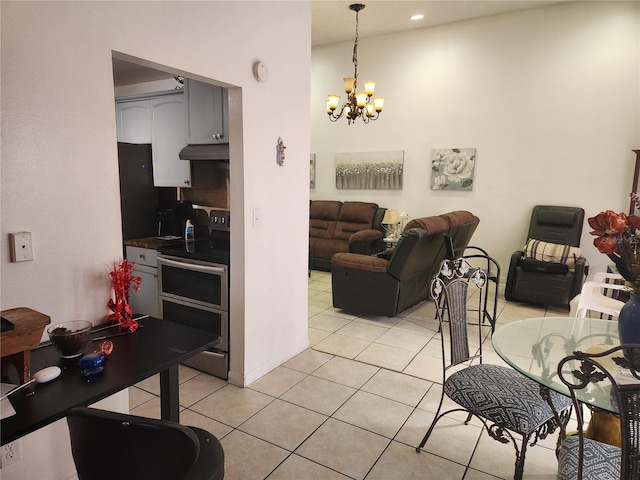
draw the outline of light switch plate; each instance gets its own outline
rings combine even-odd
[[[33,260],[33,254],[31,232],[17,232],[15,233],[9,233],[10,252],[11,262],[20,262]]]

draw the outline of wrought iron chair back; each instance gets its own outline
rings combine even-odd
[[[545,399],[541,398],[539,385],[509,367],[482,363],[484,336],[490,334],[490,330],[483,330],[484,300],[488,283],[487,270],[472,267],[465,258],[443,260],[437,275],[430,282],[430,295],[435,303],[441,338],[442,358],[442,392],[434,419],[416,451],[420,452],[427,442],[439,420],[452,412],[466,412],[466,425],[474,415],[479,419],[490,436],[501,443],[511,443],[515,450],[515,466],[514,479],[519,480],[523,477],[526,447],[535,445],[538,439],[544,438],[556,428],[558,420],[568,416],[571,403],[569,398],[553,392]],[[457,405],[453,408],[442,412],[443,401],[445,394]],[[445,355],[447,335],[450,346],[450,356]],[[477,320],[469,316],[469,312],[477,314]],[[477,308],[472,305],[477,300]]]
[[[609,454],[606,460],[610,462],[619,462],[619,478],[627,480],[640,480],[640,345],[636,344],[619,345],[600,353],[588,353],[577,351],[561,360],[558,365],[558,377],[568,388],[575,408],[578,427],[576,478],[572,473],[572,477],[581,480],[586,473],[585,478],[601,478],[603,470],[601,468],[595,473],[591,458],[589,466],[585,471],[585,444],[591,440],[585,439],[583,428],[583,413],[579,402],[587,396],[593,397],[592,391],[599,386],[598,392],[615,396],[615,401],[619,412],[622,448],[618,451],[619,457],[613,458]],[[619,366],[614,369],[611,365],[607,368],[606,363],[613,361]],[[563,460],[560,456],[560,470],[564,472]],[[615,447],[608,447],[610,451],[616,452]],[[601,382],[605,385],[597,385]]]
[[[469,340],[468,299],[470,281],[478,290],[476,298],[479,307],[483,305],[484,292],[483,291],[487,284],[486,272],[478,268],[474,268],[463,258],[443,261],[438,275],[433,278],[430,288],[430,295],[436,304],[445,307],[436,309],[442,336],[447,325],[450,339],[451,364],[445,366],[445,370],[464,362],[482,357],[482,341],[481,308],[473,311],[478,312],[478,331],[479,351],[473,355],[470,351]],[[443,335],[442,340],[443,350],[445,344]]]

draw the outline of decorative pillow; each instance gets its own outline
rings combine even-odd
[[[532,258],[540,261],[556,263],[562,263],[567,265],[569,269],[575,269],[575,259],[582,256],[581,251],[579,247],[550,243],[535,239],[529,239],[524,247],[524,254],[526,258]]]

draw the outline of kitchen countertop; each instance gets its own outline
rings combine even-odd
[[[171,244],[180,243],[185,241],[181,238],[174,240],[162,240],[155,237],[147,237],[145,238],[125,240],[124,243],[125,246],[131,246],[136,247],[156,250],[161,247]]]

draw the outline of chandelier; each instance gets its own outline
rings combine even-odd
[[[343,78],[345,91],[347,95],[347,101],[338,109],[338,104],[340,100],[340,96],[336,94],[329,94],[326,105],[328,117],[333,122],[344,116],[350,124],[360,117],[364,123],[369,123],[370,120],[376,120],[383,108],[384,101],[384,97],[377,97],[372,100],[375,86],[375,82],[371,81],[364,82],[364,92],[358,92],[358,64],[357,57],[358,35],[358,15],[361,10],[365,8],[365,4],[353,4],[348,7],[356,13],[356,20],[355,39],[353,51],[354,76]]]

